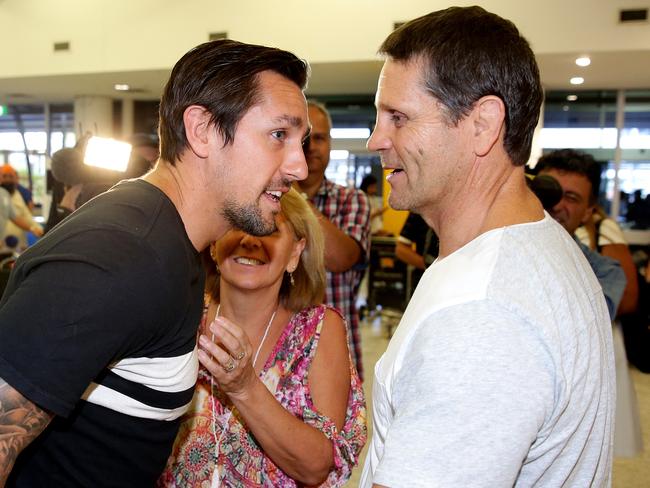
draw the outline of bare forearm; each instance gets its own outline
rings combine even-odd
[[[324,255],[326,270],[333,272],[345,272],[359,262],[361,255],[361,249],[355,240],[347,235],[321,214],[319,217],[319,222],[323,231],[325,242],[325,251]]]
[[[38,407],[24,397],[0,377],[0,487],[4,486],[18,456],[25,447],[44,430],[52,419],[52,415]]]
[[[404,243],[398,242],[396,246],[396,255],[398,259],[419,269],[425,269],[425,265],[423,256],[417,254],[414,250]]]
[[[250,388],[244,397],[230,397],[264,451],[280,468],[293,478],[307,485],[316,485],[324,481],[333,464],[333,450],[331,442],[323,433],[295,417],[281,406],[261,381]]]

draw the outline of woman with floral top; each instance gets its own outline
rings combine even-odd
[[[348,479],[367,437],[364,398],[359,378],[350,358],[344,321],[338,312],[322,304],[325,280],[323,261],[323,240],[318,222],[306,203],[294,189],[281,198],[282,211],[276,218],[277,230],[269,236],[255,237],[234,229],[210,247],[212,273],[208,273],[205,314],[201,325],[199,341],[201,366],[195,394],[189,411],[184,418],[166,468],[159,481],[159,486],[198,486],[287,487],[307,485],[340,486]]]

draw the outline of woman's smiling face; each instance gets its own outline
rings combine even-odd
[[[219,267],[222,279],[234,287],[253,290],[281,283],[285,271],[293,271],[298,264],[304,245],[304,239],[296,240],[293,230],[283,215],[279,214],[274,218],[278,229],[270,235],[262,237],[256,237],[239,230],[230,230],[220,239],[211,246],[211,254]]]

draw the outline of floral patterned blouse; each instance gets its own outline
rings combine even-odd
[[[158,487],[297,487],[297,483],[286,474],[267,457],[237,411],[216,386],[210,396],[210,373],[201,366],[194,396],[188,413],[184,416],[168,463],[158,482]],[[338,431],[333,421],[316,410],[310,393],[308,371],[317,348],[325,312],[328,307],[322,305],[307,308],[293,315],[279,339],[260,374],[261,380],[285,409],[325,434],[332,442],[334,453],[334,467],[322,487],[342,486],[349,477],[367,438],[365,400],[358,374],[350,361],[351,382],[345,421],[342,430]],[[220,484],[211,480],[215,469],[219,471]],[[218,444],[218,460],[215,451],[215,439],[220,440]],[[216,415],[213,423],[212,402]]]

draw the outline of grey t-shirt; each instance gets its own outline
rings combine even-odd
[[[392,487],[608,486],[610,482],[615,383],[610,320],[600,286],[576,244],[563,229],[547,215],[542,221],[502,228],[485,233],[451,255],[433,264],[425,273],[384,356],[376,365],[373,395],[373,436],[360,486],[369,487],[374,483]]]

